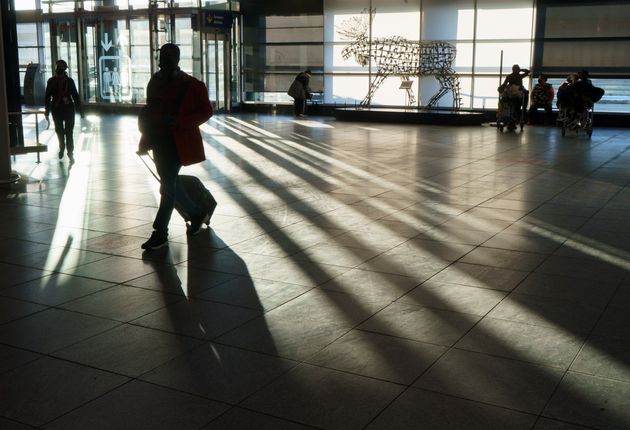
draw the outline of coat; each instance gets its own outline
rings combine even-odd
[[[287,92],[288,95],[295,99],[304,100],[312,98],[311,90],[309,86],[309,82],[310,78],[307,73],[302,72],[297,75]]]
[[[141,128],[142,134],[139,146],[140,152],[152,148],[151,136],[156,136],[159,140],[162,133],[170,134],[175,144],[180,163],[185,166],[204,161],[205,157],[202,138],[199,126],[207,121],[214,113],[208,97],[208,92],[204,83],[189,75],[184,72],[179,71],[174,79],[165,79],[158,73],[151,78],[147,87],[147,107],[151,108],[148,122],[152,124],[152,134]],[[174,127],[168,128],[164,126],[163,121],[164,116],[174,116]],[[185,82],[186,87],[182,97],[182,86]]]

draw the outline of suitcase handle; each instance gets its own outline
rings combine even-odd
[[[140,159],[147,168],[152,175],[157,181],[161,183],[161,181],[158,175],[154,171],[151,166],[147,163],[143,156],[147,156],[153,163],[155,161],[149,152],[145,152],[137,151],[136,153],[139,157]]]

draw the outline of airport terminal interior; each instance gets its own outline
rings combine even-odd
[[[630,4],[621,1],[491,0],[301,0],[297,1],[13,0],[2,3],[1,141],[0,183],[0,429],[42,429],[508,429],[630,429],[630,128],[625,128],[630,100]],[[146,101],[146,83],[158,69],[158,48],[169,41],[181,46],[181,69],[205,83],[215,113],[200,129],[207,160],[181,169],[181,173],[198,177],[219,202],[208,226],[190,237],[184,219],[174,211],[166,248],[143,251],[160,201],[159,184],[150,171],[152,160],[138,156],[138,111]],[[561,113],[554,98],[551,122],[542,115],[520,121],[515,130],[499,129],[497,88],[514,63],[532,72],[523,82],[530,92],[542,73],[557,90],[567,76],[588,69],[592,83],[606,94],[587,111],[590,126],[558,127]],[[84,118],[76,114],[74,161],[58,155],[57,135],[43,115],[43,88],[59,59],[66,60],[83,102]],[[415,73],[382,77],[380,58],[394,46],[419,46]],[[309,69],[313,94],[304,116],[293,115],[293,102],[286,92],[297,73]],[[453,51],[447,79],[425,64]],[[450,124],[430,123],[441,116]],[[362,114],[351,119],[340,111]],[[483,119],[471,125],[464,118]]]

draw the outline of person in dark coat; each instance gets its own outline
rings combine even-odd
[[[74,163],[74,150],[73,131],[75,120],[75,106],[83,116],[80,99],[75,83],[67,74],[68,64],[63,60],[56,61],[55,75],[48,80],[45,93],[45,117],[49,121],[49,114],[52,113],[55,129],[59,143],[59,149],[58,158],[62,159],[66,150],[70,162]]]
[[[176,195],[178,201],[192,217],[186,233],[190,235],[197,234],[210,215],[202,212],[198,205],[190,200],[185,192],[178,192],[178,175],[181,167],[204,161],[205,155],[199,126],[207,121],[212,116],[213,111],[205,84],[182,71],[178,67],[180,52],[178,45],[167,43],[160,48],[159,66],[160,70],[152,77],[147,86],[147,111],[139,121],[142,134],[137,152],[141,154],[151,149],[161,184],[160,189],[160,203],[153,225],[154,230],[150,238],[141,247],[147,250],[157,249],[168,245],[168,226],[174,208]]]
[[[305,70],[304,72],[300,72],[295,78],[287,93],[294,99],[294,114],[299,117],[305,117],[306,100],[312,98],[312,91],[309,86],[311,74],[311,70]]]

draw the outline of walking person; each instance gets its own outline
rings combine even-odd
[[[311,70],[306,70],[301,72],[296,76],[287,93],[294,99],[294,116],[303,117],[305,116],[306,100],[312,98],[312,91],[309,86],[311,74]]]
[[[49,121],[49,114],[52,113],[55,129],[59,143],[59,149],[58,158],[62,159],[66,150],[70,162],[74,163],[74,149],[73,132],[75,120],[75,107],[80,111],[82,119],[84,115],[81,108],[80,98],[73,79],[69,77],[67,73],[68,65],[63,59],[56,62],[55,75],[48,80],[45,93],[45,117]]]
[[[208,97],[208,92],[204,83],[180,70],[178,66],[180,57],[180,49],[176,44],[167,43],[160,48],[159,59],[160,70],[151,78],[147,86],[147,103],[145,112],[138,118],[142,135],[139,145],[138,153],[142,154],[152,149],[156,169],[160,178],[160,203],[153,225],[154,230],[151,236],[141,247],[147,250],[157,249],[168,245],[168,227],[175,204],[176,199],[179,206],[183,207],[190,216],[190,223],[186,233],[192,235],[197,234],[212,215],[206,212],[183,191],[178,176],[181,167],[204,161],[205,155],[199,126],[207,121],[214,113]]]

